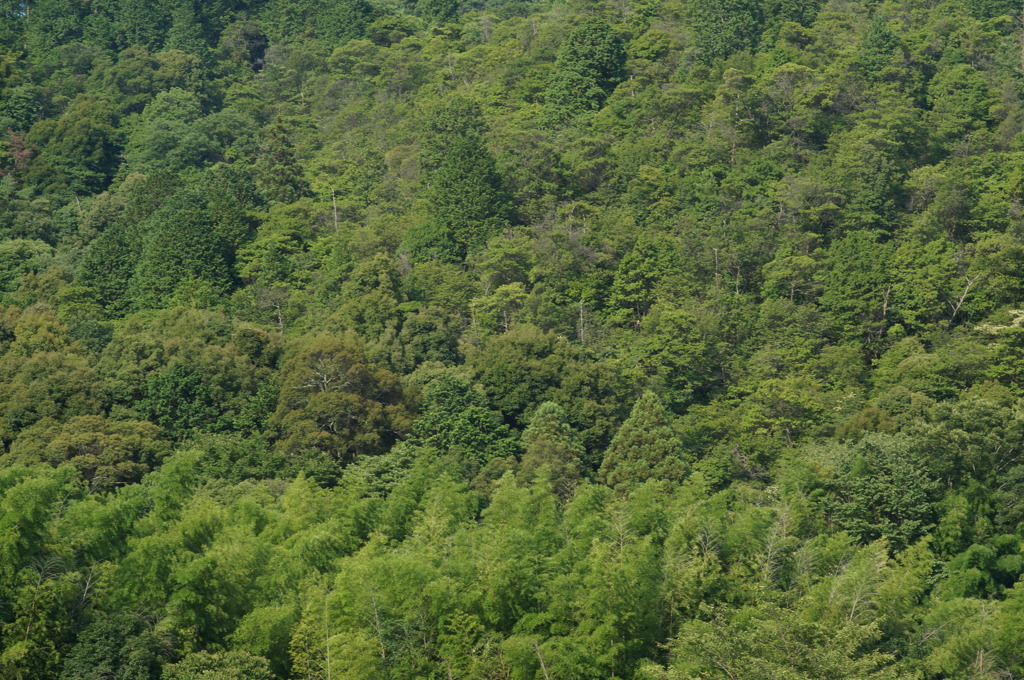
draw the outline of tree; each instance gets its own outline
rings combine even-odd
[[[604,483],[620,492],[626,492],[650,479],[679,482],[688,474],[690,462],[673,425],[673,417],[655,392],[647,391],[637,400],[628,418],[622,424],[605,453],[598,475]]]
[[[202,651],[191,653],[179,662],[164,666],[160,680],[275,680],[276,676],[271,670],[266,659],[244,652],[226,652],[212,653]]]
[[[314,336],[295,343],[281,369],[281,388],[276,410],[269,424],[278,432],[278,449],[294,457],[308,451],[319,451],[338,464],[349,464],[362,455],[383,453],[405,432],[408,416],[402,401],[402,392],[397,376],[368,362],[362,345],[353,337]]]
[[[472,477],[491,461],[516,456],[519,448],[508,425],[503,422],[500,414],[490,408],[484,395],[462,380],[453,376],[441,375],[429,384],[425,390],[419,416],[412,426],[412,442],[419,443],[453,455],[462,467],[465,475]]]
[[[967,64],[956,64],[939,70],[928,84],[928,95],[931,106],[927,119],[936,141],[946,147],[960,143],[964,136],[984,127],[989,123],[989,112],[995,101],[988,82],[982,73]]]
[[[434,114],[430,121],[431,136],[426,143],[425,160],[428,166],[427,211],[429,223],[410,235],[412,254],[419,259],[429,259],[437,255],[459,262],[510,224],[513,216],[513,208],[505,191],[494,157],[488,149],[482,136],[484,125],[478,106],[464,100],[456,99],[448,102]]]
[[[893,655],[878,650],[875,645],[881,636],[876,625],[853,621],[825,623],[802,618],[799,612],[783,610],[771,604],[761,603],[738,609],[730,615],[717,614],[712,621],[693,620],[684,624],[673,644],[672,670],[666,673],[651,673],[654,678],[677,679],[707,677],[728,677],[737,680],[753,680],[766,677],[782,677],[800,679],[839,677],[872,680],[909,680],[917,675],[902,670]]]
[[[217,421],[222,412],[222,404],[213,396],[214,389],[208,377],[204,375],[201,369],[189,364],[174,362],[159,371],[155,371],[147,378],[143,391],[143,398],[139,404],[139,410],[149,419],[174,438],[179,439],[195,431],[210,428],[216,429]]]
[[[206,56],[207,47],[201,23],[192,0],[179,0],[173,7],[170,13],[171,25],[166,34],[165,49],[178,50],[194,55],[202,59]]]
[[[200,101],[194,93],[176,88],[159,93],[146,107],[128,139],[125,148],[125,155],[131,171],[145,173],[160,171],[176,173],[187,167],[196,166],[212,158],[215,145],[198,122],[201,115]]]
[[[642,234],[637,240],[630,251],[623,256],[618,265],[607,299],[607,314],[613,322],[639,330],[644,317],[659,300],[679,292],[680,284],[688,283],[679,270],[685,269],[678,256],[676,244],[665,236]]]
[[[324,5],[316,15],[317,36],[333,45],[340,45],[351,39],[360,38],[365,35],[367,26],[373,18],[375,13],[373,6],[363,0],[327,0]]]
[[[118,613],[113,615],[97,617],[78,635],[78,639],[65,656],[61,680],[102,680],[113,677],[123,680],[158,680],[162,653],[161,644],[157,635],[141,617],[128,613]]]
[[[134,306],[140,309],[165,307],[174,294],[196,284],[208,286],[211,293],[215,294],[226,292],[232,280],[230,265],[233,255],[229,244],[224,241],[213,227],[214,221],[208,210],[205,196],[190,187],[178,192],[156,211],[142,228],[144,242],[135,270],[128,287],[128,294],[133,298]]]
[[[666,401],[677,410],[701,395],[711,378],[712,366],[708,339],[704,337],[694,316],[684,311],[656,306],[643,321],[641,329],[642,335],[629,343],[629,347],[624,351],[641,383],[646,382],[666,395]]]
[[[689,22],[692,43],[697,51],[697,59],[706,64],[718,59],[727,57],[738,51],[754,49],[759,39],[762,19],[762,3],[757,0],[693,0],[689,5]]]
[[[13,356],[9,353],[0,364],[0,370],[4,383],[0,390],[0,437],[9,444],[21,430],[46,418],[62,421],[75,416],[89,415],[101,413],[108,398],[106,386],[97,374],[90,361],[79,354],[68,352],[65,347],[58,351],[40,351],[25,357]]]
[[[545,117],[550,124],[559,124],[585,112],[600,109],[608,95],[625,77],[626,55],[621,38],[607,22],[597,16],[586,20],[574,29],[560,46],[556,58],[554,70],[549,78],[545,94]]]
[[[55,121],[41,121],[32,127],[26,139],[31,146],[43,149],[30,163],[25,180],[53,192],[70,191],[77,194],[94,193],[104,189],[112,177],[116,168],[119,137],[117,130],[117,116],[109,101],[91,94],[82,94],[75,98],[66,111]]]
[[[884,330],[889,307],[892,288],[887,264],[892,250],[885,244],[878,242],[877,234],[866,231],[855,231],[834,242],[830,248],[826,263],[823,292],[821,298],[822,307],[836,319],[841,333],[855,339],[877,339]]]
[[[13,292],[21,281],[22,277],[29,272],[38,273],[46,269],[52,260],[52,248],[43,241],[26,239],[10,239],[0,242],[0,291],[7,292]]]
[[[897,550],[909,545],[933,529],[935,518],[934,500],[938,486],[928,475],[909,449],[906,437],[876,434],[867,436],[858,443],[841,451],[837,477],[828,484],[830,495],[824,504],[831,519],[841,528],[866,541],[884,538]]]
[[[25,462],[35,460],[44,461],[55,466],[70,463],[95,490],[110,490],[121,484],[137,482],[149,471],[156,468],[170,452],[169,444],[159,438],[159,428],[148,422],[111,420],[98,415],[75,416],[62,425],[46,419],[23,431],[11,446],[9,458]]]
[[[286,129],[281,123],[276,123],[267,130],[259,159],[256,164],[256,184],[267,199],[277,203],[292,203],[310,194],[310,189],[302,168],[297,159]]]
[[[585,450],[577,434],[567,421],[565,410],[555,402],[543,402],[534,412],[529,425],[521,436],[524,451],[519,469],[520,475],[526,482],[539,475],[546,476],[556,494],[563,500],[569,498],[582,478],[581,463],[585,456]]]

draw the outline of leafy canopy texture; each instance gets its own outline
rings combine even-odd
[[[1024,680],[1024,22],[1015,0],[21,0],[0,3],[0,680]]]

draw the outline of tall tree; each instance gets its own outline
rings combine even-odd
[[[553,402],[543,402],[533,414],[529,425],[523,433],[522,440],[524,451],[519,470],[521,476],[528,480],[543,468],[547,468],[547,475],[556,494],[563,499],[569,498],[582,478],[581,463],[586,453],[578,435],[567,422],[565,409]]]
[[[294,148],[282,123],[275,123],[266,133],[261,153],[256,165],[256,183],[267,199],[279,203],[292,203],[310,194],[310,189],[303,170],[295,155]]]
[[[508,197],[494,157],[488,148],[482,135],[485,126],[478,106],[463,99],[452,99],[434,114],[430,121],[431,137],[427,140],[424,158],[428,169],[427,208],[428,224],[413,230],[407,241],[415,258],[462,261],[469,252],[477,250],[512,222],[513,207]]]
[[[662,401],[654,392],[648,391],[643,394],[633,407],[629,417],[622,424],[605,453],[598,477],[607,485],[621,492],[626,492],[650,479],[678,482],[684,478],[689,470],[688,456],[674,426],[674,418]]]
[[[545,117],[552,125],[564,122],[584,112],[600,109],[608,95],[625,77],[626,54],[622,40],[613,28],[601,18],[593,17],[586,20],[573,30],[559,48],[554,67],[545,92]]]

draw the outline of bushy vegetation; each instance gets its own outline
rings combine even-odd
[[[168,0],[44,0],[0,5],[0,677],[16,680],[678,679],[1024,679],[1024,35],[1018,3],[975,0]]]

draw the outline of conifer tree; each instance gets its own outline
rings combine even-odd
[[[690,3],[689,24],[692,32],[691,39],[693,45],[698,51],[697,58],[707,64],[717,58],[723,58],[741,50],[754,48],[757,44],[762,16],[762,3],[757,0],[697,0]]]
[[[658,479],[678,482],[684,478],[688,471],[688,464],[684,456],[683,445],[672,425],[672,416],[659,397],[653,392],[648,391],[643,394],[633,407],[630,415],[617,432],[605,454],[598,477],[609,486],[621,492],[627,491],[649,479]]]
[[[201,57],[205,56],[206,44],[203,34],[202,27],[198,19],[192,0],[185,0],[171,10],[171,26],[167,34],[165,47],[169,49],[177,49]]]
[[[590,18],[576,28],[561,45],[556,58],[555,69],[550,78],[545,94],[546,107],[545,116],[548,124],[558,124],[585,112],[599,109],[616,85],[624,79],[626,54],[620,37],[607,22],[599,18]]]
[[[343,44],[349,40],[365,35],[366,27],[374,13],[373,7],[363,0],[331,0],[326,2],[316,16],[316,23],[318,36],[332,44],[338,45]]]
[[[581,477],[579,462],[585,454],[585,450],[577,434],[568,423],[565,410],[558,404],[549,401],[541,404],[534,413],[529,425],[521,436],[525,450],[520,467],[520,472],[523,479],[528,480],[538,472],[541,467],[547,466],[550,481],[557,495],[564,499],[570,496]]]
[[[411,232],[407,238],[406,246],[418,260],[435,258],[450,261],[462,261],[469,252],[480,249],[488,240],[510,224],[513,216],[513,207],[505,190],[493,156],[487,147],[482,134],[485,128],[479,109],[474,103],[461,99],[456,99],[448,103],[435,114],[430,123],[432,137],[427,141],[424,160],[428,170],[427,207],[429,223]]]
[[[138,308],[152,308],[162,306],[168,297],[190,281],[208,285],[213,293],[226,290],[231,280],[231,273],[228,265],[229,257],[224,244],[219,242],[203,196],[193,190],[185,190],[178,193],[152,216],[145,231],[145,240],[135,272],[129,285],[129,292]]]
[[[256,182],[258,187],[267,199],[279,203],[292,203],[311,194],[310,189],[302,168],[295,155],[293,147],[282,124],[277,123],[270,128],[265,138],[262,156],[257,163]]]

